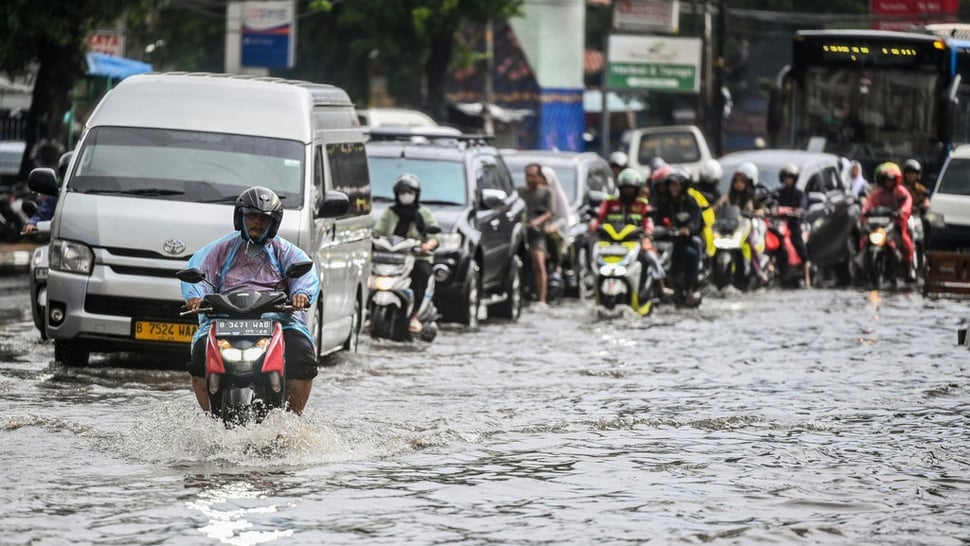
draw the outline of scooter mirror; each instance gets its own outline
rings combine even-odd
[[[441,230],[440,226],[432,225],[434,226],[427,226],[426,229],[426,233],[431,234],[437,234],[441,233],[442,230]]]
[[[178,271],[175,275],[181,281],[191,284],[195,284],[206,281],[205,274],[197,268],[189,268]]]
[[[24,199],[21,204],[21,210],[28,216],[33,216],[37,214],[38,209],[37,205],[34,201]]]
[[[306,261],[295,263],[288,267],[285,273],[285,278],[297,278],[303,276],[311,270],[314,262]]]

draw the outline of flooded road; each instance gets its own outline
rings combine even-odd
[[[304,418],[282,414],[255,428],[227,431],[198,411],[185,374],[126,359],[107,360],[97,367],[71,370],[52,364],[53,347],[40,341],[29,320],[25,277],[0,277],[0,477],[3,481],[0,541],[5,544],[552,544],[965,544],[970,542],[970,352],[955,345],[956,325],[969,313],[965,302],[925,300],[918,295],[838,291],[767,292],[706,300],[700,310],[658,309],[647,319],[597,320],[589,302],[572,302],[541,312],[527,311],[518,324],[487,324],[475,332],[446,329],[431,346],[362,342],[359,354],[341,356],[321,369]]]

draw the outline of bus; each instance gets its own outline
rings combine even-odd
[[[923,164],[924,182],[930,186],[953,146],[970,141],[970,40],[926,33],[861,30],[805,30],[794,35],[791,64],[781,70],[772,89],[767,126],[772,147],[806,149],[829,152],[860,161],[867,175],[881,162],[915,158]]]

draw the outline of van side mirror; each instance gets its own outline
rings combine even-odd
[[[607,196],[605,192],[594,190],[590,190],[587,194],[587,198],[590,208],[594,210],[598,209]]]
[[[305,261],[303,262],[298,262],[290,265],[285,272],[285,277],[289,279],[297,278],[301,277],[312,270],[314,264],[310,261]]]
[[[481,192],[481,203],[483,209],[492,209],[497,208],[503,205],[508,196],[506,192],[500,189],[483,189]]]
[[[28,174],[28,187],[33,191],[46,195],[57,195],[58,191],[58,186],[56,174],[53,168],[35,168]]]
[[[349,198],[346,194],[336,191],[327,191],[325,195],[322,203],[318,211],[318,216],[325,218],[336,218],[341,217],[347,214],[350,208]]]

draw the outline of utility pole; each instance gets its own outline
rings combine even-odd
[[[712,140],[715,156],[720,156],[723,152],[724,112],[725,102],[722,90],[725,83],[725,49],[727,13],[726,0],[718,0],[716,33],[716,45],[714,49],[714,78],[713,100],[714,110],[713,114],[714,126]]]
[[[492,111],[492,106],[494,102],[493,78],[494,66],[494,48],[493,21],[490,17],[486,22],[485,35],[485,67],[483,117],[484,130],[485,134],[490,136],[494,135],[494,124]]]

